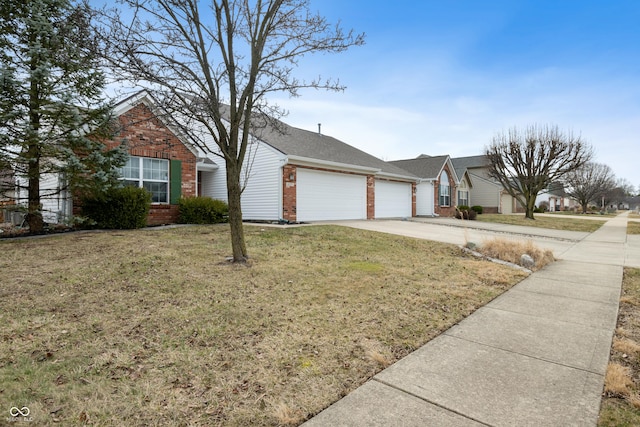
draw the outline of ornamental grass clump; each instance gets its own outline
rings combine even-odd
[[[500,238],[496,238],[484,242],[478,250],[479,252],[488,257],[497,259],[519,265],[521,265],[522,255],[527,254],[533,259],[534,263],[532,270],[538,270],[555,260],[552,250],[544,250],[535,246],[532,241],[516,241]]]

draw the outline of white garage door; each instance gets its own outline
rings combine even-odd
[[[513,212],[513,198],[511,195],[507,194],[502,194],[501,199],[501,212],[499,213],[506,214],[512,214]]]
[[[411,217],[412,206],[411,183],[394,182],[381,180],[376,180],[375,185],[375,218],[388,218]]]
[[[297,173],[297,221],[337,220],[346,219],[366,219],[366,199],[367,185],[365,176],[317,171],[308,169],[298,168]]]

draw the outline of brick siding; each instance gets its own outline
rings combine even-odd
[[[294,165],[287,165],[283,167],[283,174],[282,178],[283,186],[283,219],[292,222],[297,222],[297,187],[296,183],[297,177],[297,167]]]
[[[187,197],[196,195],[196,157],[161,120],[157,118],[151,110],[143,103],[140,103],[118,117],[120,128],[118,135],[112,140],[104,142],[109,149],[116,148],[124,138],[128,146],[129,154],[133,156],[146,157],[181,161],[181,195]],[[153,204],[146,222],[150,225],[158,225],[178,222],[178,209],[177,205]]]
[[[454,181],[452,179],[453,175],[450,169],[448,164],[445,164],[444,169],[447,173],[449,181],[450,193],[450,206],[439,206],[439,192],[440,180],[441,174],[437,181],[435,181],[434,194],[434,210],[436,214],[442,216],[447,217],[451,217],[455,216],[456,204],[457,192],[457,188]]]
[[[375,178],[372,174],[367,177],[367,220],[371,220],[375,218]]]

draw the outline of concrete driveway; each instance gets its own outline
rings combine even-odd
[[[442,242],[459,245],[464,245],[470,242],[481,245],[488,240],[498,237],[510,240],[521,241],[530,240],[539,247],[552,250],[556,258],[560,258],[573,246],[587,237],[591,233],[583,232],[552,230],[548,229],[471,221],[465,221],[449,218],[413,218],[409,220],[339,221],[334,223],[339,225],[362,229]]]

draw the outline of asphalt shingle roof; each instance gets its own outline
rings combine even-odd
[[[437,156],[428,156],[422,155],[414,159],[399,160],[388,162],[400,168],[404,169],[421,178],[426,179],[437,179],[439,174],[443,167],[448,157],[447,155]]]
[[[379,169],[386,173],[411,178],[416,178],[411,171],[398,167],[390,162],[386,162],[378,158],[330,136],[293,127],[282,122],[278,122],[273,126],[267,126],[254,132],[258,138],[284,154],[319,160]]]

